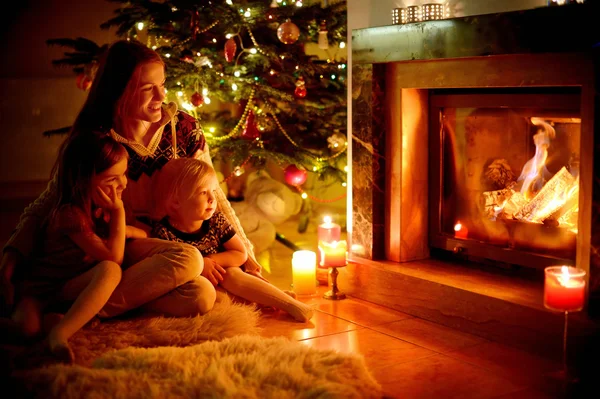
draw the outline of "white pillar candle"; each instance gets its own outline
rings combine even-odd
[[[316,253],[312,251],[304,250],[293,252],[292,267],[294,292],[299,295],[308,295],[316,293]]]

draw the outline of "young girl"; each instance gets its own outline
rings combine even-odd
[[[202,275],[215,285],[219,285],[229,292],[239,297],[262,305],[271,306],[285,311],[298,321],[305,322],[311,318],[313,311],[311,307],[300,302],[258,276],[245,273],[242,269],[249,256],[243,242],[222,213],[217,210],[216,192],[219,188],[217,176],[213,168],[206,162],[191,158],[182,158],[169,161],[163,168],[155,181],[156,207],[155,217],[161,221],[154,224],[152,234],[166,240],[189,243],[199,249],[204,258],[204,268]]]
[[[50,352],[58,361],[73,363],[74,357],[68,343],[69,338],[95,316],[103,307],[120,281],[126,237],[146,236],[143,231],[126,225],[122,194],[127,184],[126,176],[128,155],[124,147],[108,136],[89,134],[65,141],[55,167],[57,174],[58,198],[46,224],[43,239],[26,268],[19,269],[15,276],[18,301],[13,317],[14,329],[19,329],[27,335],[37,335],[40,331],[43,311],[53,304],[73,302],[67,312],[49,331],[46,343]]]

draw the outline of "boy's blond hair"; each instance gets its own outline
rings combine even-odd
[[[183,200],[188,199],[193,195],[195,188],[206,183],[209,178],[216,177],[216,173],[213,167],[206,162],[198,159],[190,158],[179,158],[168,161],[158,173],[153,182],[154,209],[153,216],[156,219],[161,219],[170,214],[171,205],[175,199]]]

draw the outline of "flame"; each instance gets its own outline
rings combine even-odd
[[[548,155],[548,149],[551,140],[555,138],[555,131],[552,126],[540,118],[532,117],[530,122],[539,127],[537,133],[533,136],[533,140],[536,147],[535,155],[525,165],[517,181],[524,181],[520,192],[528,199],[532,199],[534,191],[538,191],[544,184],[550,174],[545,165]]]
[[[329,216],[325,216],[323,219],[324,223],[326,224],[330,224],[332,222],[332,218]]]
[[[459,222],[457,222],[454,227],[454,230],[457,232],[461,230],[462,228],[462,224]]]
[[[558,278],[561,285],[566,286],[568,283],[570,279],[569,268],[568,266],[562,266],[561,269],[561,276],[559,277]]]

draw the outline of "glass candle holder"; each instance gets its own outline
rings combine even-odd
[[[568,311],[569,312],[579,311],[583,309],[585,300],[586,272],[581,269],[569,266],[552,266],[545,268],[544,297],[544,306],[549,309],[562,312]]]

